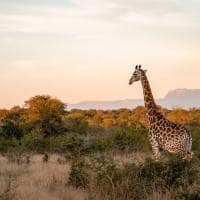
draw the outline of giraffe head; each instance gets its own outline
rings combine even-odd
[[[131,77],[129,81],[129,85],[133,84],[133,83],[141,80],[141,76],[142,72],[146,73],[146,70],[142,70],[141,67],[141,65],[136,65],[135,70]]]

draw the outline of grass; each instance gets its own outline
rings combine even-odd
[[[157,163],[149,159],[149,154],[143,152],[127,153],[117,152],[100,153],[90,156],[85,156],[75,160],[68,160],[65,155],[51,154],[38,154],[12,155],[0,156],[0,199],[5,200],[93,200],[147,200],[172,200],[170,199],[196,200],[200,199],[200,175],[199,168],[200,160],[197,154],[191,163],[186,163],[180,159],[175,157],[165,157],[162,161]]]
[[[33,155],[30,159],[30,164],[13,162],[7,158],[2,156],[0,158],[0,199],[4,199],[7,200],[11,199],[18,200],[46,200],[44,199],[53,200],[60,200],[64,199],[71,200],[83,200],[87,198],[87,193],[81,190],[70,187],[66,187],[66,183],[69,175],[70,168],[70,164],[65,162],[65,163],[60,164],[61,156],[55,155],[51,155],[49,162],[43,162],[43,155]]]

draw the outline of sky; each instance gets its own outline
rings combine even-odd
[[[162,98],[170,90],[178,88],[200,89],[200,0],[168,0],[164,1],[158,0],[8,0],[0,0],[0,89],[1,93],[0,108],[9,108],[15,105],[23,106],[24,101],[35,95],[47,94],[60,99],[66,103],[73,103],[86,100],[109,100],[142,98],[142,89],[140,83],[136,83],[132,86],[127,85],[135,64],[142,64],[143,68],[148,70],[147,75],[149,79],[155,98]]]

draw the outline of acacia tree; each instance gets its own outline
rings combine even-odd
[[[26,100],[25,105],[26,111],[24,117],[25,122],[29,124],[31,128],[39,127],[41,131],[45,136],[49,136],[56,135],[62,132],[63,130],[62,131],[63,126],[62,117],[65,111],[65,104],[59,100],[55,98],[53,98],[47,95],[40,95],[42,96],[37,96],[30,98],[27,102]]]

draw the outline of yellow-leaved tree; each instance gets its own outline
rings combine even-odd
[[[31,98],[27,101],[25,103],[25,108],[26,110],[24,116],[24,121],[28,124],[33,127],[39,127],[42,133],[46,136],[56,135],[62,132],[63,125],[62,120],[63,115],[65,112],[65,104],[59,100],[50,96],[46,95],[39,95],[41,96],[36,96]]]

